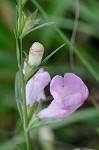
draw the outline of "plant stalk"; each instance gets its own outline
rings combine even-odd
[[[24,119],[23,126],[25,135],[27,150],[31,150],[31,146],[30,137],[29,131],[26,130],[28,126],[28,121],[27,112],[26,97],[26,85],[24,81],[23,68],[23,64],[22,49],[22,39],[20,39],[21,30],[21,26],[22,12],[22,0],[18,0],[18,11],[19,9],[18,14],[18,19],[16,19],[16,25],[18,26],[17,33],[17,41],[19,41],[15,44],[17,44],[17,50],[19,55],[17,59],[18,59],[18,63],[20,78],[22,92],[22,96],[23,108],[22,106],[23,114],[23,121]]]
[[[24,83],[23,73],[22,72],[22,68],[19,69],[20,75],[21,85],[22,89],[22,93],[23,107],[23,114],[24,124],[23,124],[25,136],[27,148],[27,150],[31,150],[31,145],[30,138],[29,131],[26,130],[28,126],[28,122],[27,113],[26,98],[25,93],[25,87],[26,87]]]
[[[18,0],[19,15],[17,16],[19,16],[18,19],[18,36],[20,36],[21,32],[21,25],[22,13],[22,0]]]

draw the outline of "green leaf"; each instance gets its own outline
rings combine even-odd
[[[39,25],[38,26],[33,28],[29,31],[24,34],[21,35],[20,38],[21,39],[25,37],[27,35],[33,31],[37,30],[46,26],[53,25],[55,23],[53,22],[49,22]]]
[[[25,56],[25,60],[28,60],[28,55],[24,50],[23,53]]]
[[[40,103],[36,103],[32,106],[28,106],[27,109],[28,121],[30,121],[33,115],[36,111],[38,107],[38,104]]]
[[[21,118],[22,123],[23,121],[22,113],[22,109],[21,100],[22,100],[21,93],[21,88],[20,81],[19,72],[17,72],[15,80],[15,94],[17,107]]]
[[[35,114],[38,114],[42,109],[42,102],[39,102],[36,109],[35,110]]]
[[[14,31],[16,43],[16,53],[17,57],[18,65],[21,64],[21,53],[19,45],[20,45],[19,42],[19,40],[18,40],[16,31]]]
[[[41,65],[44,65],[55,53],[59,51],[62,47],[66,45],[66,43],[63,44],[58,48],[55,50],[50,54],[42,61]]]
[[[31,32],[31,28],[32,30],[34,26],[38,24],[39,24],[39,19],[33,19],[29,16],[26,21],[23,28],[22,33],[22,35],[24,35],[28,33],[30,30]]]
[[[16,73],[15,84],[15,95],[19,102],[21,102],[22,98],[21,93],[21,88],[20,79],[19,72]]]
[[[37,15],[38,11],[38,7],[30,16],[30,18],[35,19]]]
[[[31,122],[33,122],[34,125],[34,122],[33,117],[37,115],[35,114],[37,114],[41,111],[42,107],[42,103],[41,102],[39,103],[35,103],[32,107],[28,106],[27,109],[28,121]],[[35,117],[35,121],[38,122],[39,119]],[[30,124],[32,123],[28,123]],[[32,121],[30,121],[30,120],[31,120]]]
[[[27,70],[28,74],[27,72],[24,77],[25,82],[26,84],[28,80],[40,69],[40,67],[34,68],[34,65],[33,67],[29,67],[28,65],[28,72]]]
[[[46,119],[42,120],[32,126],[31,127],[30,129],[37,127],[43,126],[47,125],[61,122],[63,119]]]

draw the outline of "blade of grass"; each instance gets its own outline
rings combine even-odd
[[[77,29],[79,32],[86,33],[89,35],[99,38],[99,33],[97,32],[97,28],[95,28],[95,26],[93,24],[87,23],[83,21],[79,21],[78,29]],[[54,17],[53,20],[55,20],[57,25],[62,28],[65,29],[72,30],[73,26],[73,20],[69,18],[59,17]]]
[[[90,64],[89,60],[84,58],[86,54],[86,51],[83,56],[82,54],[84,53],[81,53],[79,49],[75,48],[71,43],[65,34],[56,26],[54,28],[55,30],[66,43],[69,47],[70,48],[72,48],[73,49],[75,53],[78,57],[83,63],[86,67],[96,80],[97,81],[99,82],[99,76],[98,69],[95,69],[98,67],[93,67],[91,63]],[[31,0],[36,6],[37,7],[39,8],[43,16],[45,16],[45,19],[48,20],[48,17],[46,13],[43,9],[39,4],[37,1],[33,0]],[[92,61],[94,62],[94,58],[93,60],[90,55],[89,58],[91,58]],[[88,53],[87,56],[89,55]]]
[[[55,53],[59,51],[62,47],[66,45],[66,43],[63,44],[55,50],[50,54],[42,61],[41,65],[44,65]]]
[[[67,44],[69,47],[73,49],[75,53],[82,62],[86,67],[88,70],[99,83],[99,72],[97,66],[97,65],[92,57],[88,54],[87,53],[87,52],[82,51],[76,48],[72,45],[68,39],[61,30],[56,27],[55,29],[56,31],[60,36]],[[94,68],[93,65],[92,64],[94,64]]]

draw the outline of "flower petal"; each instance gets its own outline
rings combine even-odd
[[[61,92],[63,89],[63,77],[58,75],[56,76],[51,80],[50,87],[50,91],[51,95],[55,98],[53,99],[59,99],[59,96]],[[61,100],[61,97],[60,98]]]
[[[89,92],[87,87],[84,83],[83,85],[82,96],[83,101],[84,99],[85,101],[88,97],[89,96]]]
[[[80,102],[81,96],[80,94],[75,94],[71,96],[70,96],[67,101],[62,102],[64,103],[58,104],[57,101],[53,100],[49,106],[41,111],[37,116],[41,119],[54,118],[64,118],[70,115],[84,103],[81,101]]]
[[[41,119],[46,118],[63,118],[68,116],[81,106],[84,102],[88,96],[88,89],[84,83],[79,77],[72,73],[67,73],[66,75],[65,73],[64,79],[60,76],[58,76],[58,75],[53,78],[51,82],[50,89],[51,93],[54,98],[54,99],[50,105],[45,109],[42,110],[38,115]]]
[[[45,72],[44,68],[40,68],[37,72],[36,74]]]
[[[51,80],[50,76],[48,72],[43,72],[43,71],[41,68],[40,71],[39,71],[34,75],[36,76],[34,76],[27,82],[26,89],[26,101],[27,105],[28,105],[32,106],[37,100],[38,102],[42,99],[44,99],[45,101],[46,97],[44,93],[44,89],[50,81]]]
[[[68,96],[67,100],[63,101],[61,105],[62,105],[62,109],[65,109],[67,112],[66,116],[70,115],[72,113],[81,106],[83,105],[84,101],[82,98],[82,96],[79,92],[78,94],[75,94]]]
[[[40,92],[37,96],[36,101],[39,102],[41,100],[46,100],[46,98],[44,90],[40,91]]]
[[[38,117],[41,119],[54,118],[64,118],[66,115],[67,111],[62,109],[60,106],[61,105],[59,105],[53,100],[49,106],[41,111],[39,113],[37,116]]]
[[[33,105],[35,101],[34,98],[34,78],[33,77],[27,82],[26,89],[26,104],[31,106],[32,105]],[[35,94],[36,96],[36,93]]]
[[[35,78],[35,86],[38,88],[42,89],[46,88],[44,87],[47,86],[51,79],[51,78],[48,72],[40,72],[42,73],[37,73],[34,78]],[[38,90],[39,89],[37,89],[37,90]]]
[[[63,93],[64,97],[65,97],[72,94],[80,93],[84,94],[82,93],[83,91],[83,87],[85,90],[85,85],[81,78],[72,73],[66,73],[64,76],[64,88]]]

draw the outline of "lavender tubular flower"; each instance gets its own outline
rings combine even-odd
[[[41,111],[38,115],[38,117],[42,119],[49,118],[63,118],[68,116],[72,113],[78,108],[83,105],[83,104],[87,98],[89,94],[88,89],[84,83],[81,78],[72,73],[67,73],[64,75],[64,79],[63,77],[58,75],[53,78],[50,85],[50,91],[54,99],[49,106]]]
[[[32,105],[36,102],[40,102],[40,100],[46,100],[46,97],[44,92],[44,88],[47,86],[51,79],[49,73],[45,71],[44,70],[43,68],[41,69],[27,82],[26,89],[26,101],[27,105],[34,106]]]

